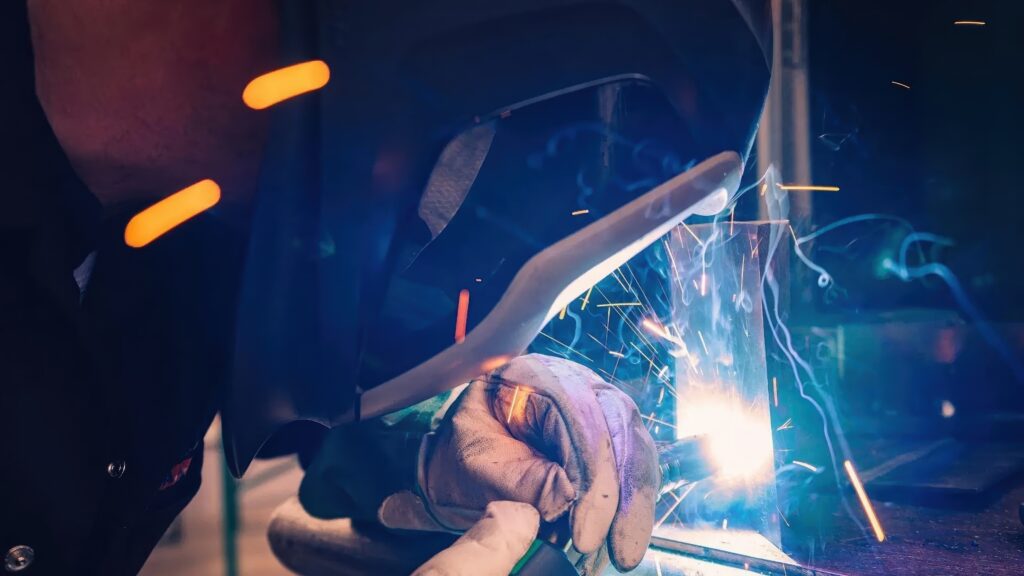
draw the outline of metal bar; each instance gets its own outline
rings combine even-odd
[[[732,566],[760,574],[788,576],[844,576],[839,573],[766,559],[749,556],[708,547],[682,542],[664,537],[652,536],[651,547],[699,559],[717,564]]]
[[[238,492],[236,482],[227,465],[227,460],[222,451],[222,456],[220,463],[223,493],[222,520],[223,531],[222,535],[226,576],[238,576],[237,530],[238,526]]]

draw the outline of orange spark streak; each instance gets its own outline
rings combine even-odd
[[[986,21],[964,20],[958,20],[954,21],[954,25],[963,26],[986,26]]]
[[[253,109],[259,110],[267,108],[290,98],[322,88],[327,84],[330,76],[330,71],[326,63],[321,60],[311,60],[278,69],[258,76],[248,83],[243,92],[242,97],[245,104]]]
[[[778,399],[778,392],[777,377],[773,377],[772,380],[773,389],[774,405],[777,408],[779,404]]]
[[[846,459],[844,466],[856,493],[864,509],[878,542],[883,542],[885,539],[885,534],[873,508],[873,507],[851,462]]]
[[[783,190],[790,191],[816,191],[837,192],[841,190],[838,186],[820,185],[808,185],[786,184],[788,185],[778,184],[778,187]]]
[[[508,363],[512,359],[510,356],[500,355],[485,360],[481,365],[482,370],[485,372],[490,372]]]
[[[580,210],[576,210],[572,212],[571,213],[572,216],[577,216],[582,215],[589,214],[589,209],[582,209]]]
[[[511,420],[516,402],[519,393],[520,387],[516,386],[514,393],[513,398],[510,405],[508,415],[506,421],[507,424],[509,424]]]
[[[677,345],[681,345],[681,341],[672,335],[663,327],[651,320],[646,318],[642,320],[641,325],[653,334]]]
[[[182,223],[217,204],[221,195],[219,186],[213,180],[204,179],[157,202],[132,217],[125,228],[124,239],[127,245],[136,248],[145,246]]]
[[[459,294],[455,331],[455,342],[460,343],[465,339],[466,333],[466,328],[468,317],[469,297],[469,293],[468,289],[462,289]]]
[[[588,304],[591,293],[593,289],[592,285],[588,290],[585,295],[581,306],[581,310],[585,310],[587,304]]]

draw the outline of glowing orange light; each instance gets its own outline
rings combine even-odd
[[[962,20],[958,20],[954,22],[954,25],[963,26],[986,26],[986,21]]]
[[[591,292],[593,289],[593,287],[590,287],[586,293],[583,299],[582,305],[581,306],[581,310],[585,310],[590,298]]]
[[[217,204],[221,195],[219,186],[213,180],[204,179],[161,200],[138,213],[129,221],[125,229],[124,238],[127,245],[136,248],[145,246],[182,223]]]
[[[651,333],[672,343],[675,344],[685,351],[686,348],[685,343],[679,338],[670,333],[665,327],[654,321],[645,318],[641,321],[641,325]]]
[[[468,315],[469,299],[469,293],[468,289],[462,289],[459,294],[457,309],[456,325],[455,330],[455,341],[460,344],[465,338]]]
[[[510,423],[519,393],[520,388],[521,387],[517,386],[514,393],[509,409],[508,415],[506,421],[507,424]]]
[[[571,212],[572,217],[573,216],[577,216],[582,215],[589,214],[589,209],[580,209],[582,210],[578,210]]]
[[[860,502],[863,507],[874,532],[876,539],[880,542],[885,541],[885,535],[881,525],[876,515],[872,505],[852,464],[849,460],[845,460],[844,466]]]
[[[290,98],[319,89],[326,85],[330,76],[330,71],[326,63],[320,60],[313,60],[278,69],[258,76],[248,83],[243,92],[242,97],[245,104],[253,109],[259,110],[267,108]]]
[[[487,359],[482,363],[481,367],[484,372],[490,372],[506,364],[511,360],[510,356],[501,355]]]
[[[814,185],[797,185],[793,184],[787,185],[779,184],[778,187],[783,190],[792,191],[819,191],[836,192],[840,190],[840,188],[836,186]]]

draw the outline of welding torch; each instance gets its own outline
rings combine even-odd
[[[677,488],[712,476],[717,470],[711,458],[706,435],[694,435],[658,446],[658,457],[661,480],[660,496]],[[513,569],[510,576],[574,576],[578,574],[573,564],[567,556],[568,547],[560,548],[542,539],[538,538]]]
[[[717,470],[711,457],[708,437],[704,435],[694,435],[658,446],[659,469],[661,473],[661,487],[659,496],[685,485],[712,476]]]

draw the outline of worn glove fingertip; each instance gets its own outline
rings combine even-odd
[[[605,489],[592,489],[578,500],[572,512],[572,523],[573,543],[576,550],[583,554],[593,553],[603,545],[607,537],[618,502],[617,486],[615,490]]]
[[[619,538],[609,541],[609,555],[611,562],[618,571],[623,572],[627,572],[636,568],[642,561],[650,544],[650,538],[639,534],[633,537]]]

